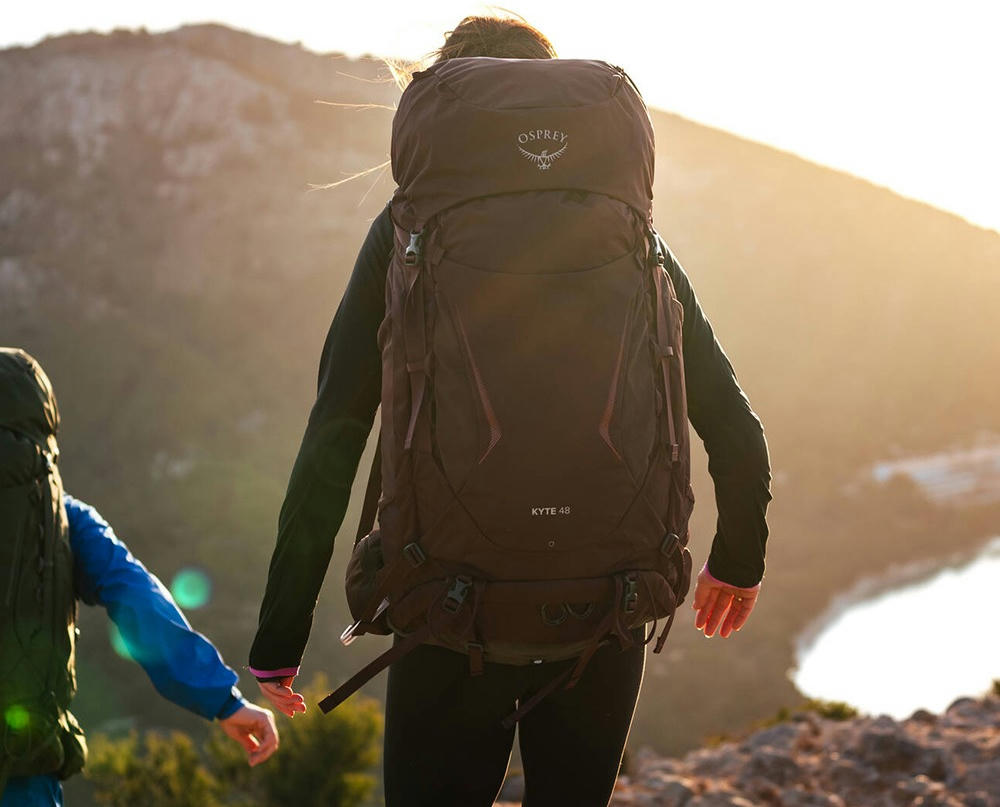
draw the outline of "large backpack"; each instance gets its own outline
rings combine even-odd
[[[347,573],[347,597],[356,621],[341,638],[347,643],[360,633],[395,633],[405,638],[320,704],[326,712],[380,669],[422,641],[468,653],[473,675],[488,661],[518,664],[578,658],[546,691],[576,682],[597,646],[614,640],[623,648],[654,637],[642,635],[643,626],[662,617],[668,621],[654,648],[659,651],[690,582],[687,522],[693,505],[681,340],[682,311],[664,267],[664,247],[651,226],[654,132],[642,98],[624,71],[600,61],[456,58],[416,74],[400,100],[393,124],[392,165],[398,188],[390,205],[396,241],[386,280],[386,316],[378,334],[383,364],[380,449],[382,494],[375,531],[364,520]]]
[[[39,364],[23,351],[0,347],[0,600],[4,603],[0,620],[0,732],[0,793],[9,776],[53,774],[63,779],[82,769],[87,754],[83,733],[68,708],[76,689],[74,658],[76,605],[67,517],[63,502],[56,435],[60,417],[50,383]]]

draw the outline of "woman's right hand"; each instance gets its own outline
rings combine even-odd
[[[293,691],[292,684],[295,676],[288,676],[276,681],[258,681],[258,685],[261,691],[276,710],[291,718],[298,712],[306,712],[306,706],[305,701],[302,695]]]

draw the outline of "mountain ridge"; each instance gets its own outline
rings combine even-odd
[[[262,591],[284,485],[310,408],[320,348],[365,230],[393,190],[388,176],[367,177],[324,192],[305,189],[381,163],[388,149],[389,113],[323,106],[314,99],[392,105],[399,90],[379,77],[379,63],[332,58],[211,24],[156,34],[79,34],[0,54],[0,342],[24,346],[39,358],[53,379],[64,417],[63,461],[68,490],[97,506],[144,561],[165,579],[190,564],[209,570],[216,598],[191,618],[240,667],[256,625],[257,592]],[[1000,236],[876,185],[728,133],[654,110],[658,143],[656,223],[680,258],[768,433],[775,473],[767,579],[754,621],[735,640],[709,642],[679,623],[663,656],[650,656],[634,737],[678,753],[707,735],[763,716],[798,698],[786,676],[796,633],[856,578],[901,559],[924,560],[983,540],[996,522],[997,506],[960,510],[928,503],[914,487],[857,481],[870,464],[886,456],[941,450],[981,430],[1000,434],[1000,395],[989,374],[1000,362],[991,303],[1000,294]],[[105,646],[103,615],[86,614],[81,652],[80,715],[89,728],[126,713],[143,725],[176,725],[180,718]],[[345,675],[376,653],[378,641],[339,649],[334,638],[347,617],[339,577],[360,507],[357,489],[335,552],[304,667]],[[707,554],[715,519],[705,455],[695,452],[696,509],[691,540],[699,564]],[[701,711],[688,709],[690,688],[719,694]],[[721,686],[734,673],[749,682],[753,698]],[[122,697],[115,703],[98,694],[113,683]],[[340,76],[346,66],[362,80]]]

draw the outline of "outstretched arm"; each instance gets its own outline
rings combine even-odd
[[[711,636],[721,623],[723,636],[742,626],[752,608],[764,571],[764,559],[768,530],[766,512],[770,498],[770,464],[763,427],[740,386],[732,366],[699,303],[686,273],[668,248],[666,267],[684,309],[683,348],[689,417],[709,456],[709,471],[714,481],[718,516],[717,527],[708,561],[697,583],[693,606],[699,612],[695,625]]]
[[[384,316],[385,276],[395,238],[387,208],[374,221],[358,257],[346,291],[330,327],[320,362],[318,392],[294,466],[279,517],[277,538],[261,608],[257,633],[250,654],[250,670],[260,679],[276,681],[296,676],[310,631],[316,602],[330,561],[335,537],[344,517],[358,464],[374,420],[381,393],[381,363],[376,334]],[[265,690],[277,708],[288,711]]]
[[[116,626],[131,657],[141,665],[160,694],[175,703],[207,719],[219,718],[227,734],[239,740],[249,751],[252,765],[267,758],[278,744],[271,714],[247,703],[236,686],[237,674],[225,664],[210,641],[192,628],[162,583],[136,559],[95,509],[67,495],[64,499],[69,521],[69,536],[74,558],[74,576],[78,597],[87,604],[104,606]]]

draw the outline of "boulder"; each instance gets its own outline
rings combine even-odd
[[[696,797],[687,803],[684,807],[755,807],[754,803],[737,794],[729,792],[716,791]]]
[[[777,785],[787,785],[798,779],[802,773],[802,768],[792,757],[789,753],[778,751],[771,748],[761,748],[753,752],[743,769],[740,779],[744,780],[761,779]]]
[[[970,793],[980,792],[1000,802],[1000,759],[968,766],[958,782],[960,789]]]
[[[854,760],[842,758],[825,767],[822,771],[822,780],[829,785],[827,789],[837,793],[854,792],[865,792],[880,785],[880,777],[878,772]]]
[[[728,745],[717,749],[693,752],[685,760],[690,771],[694,775],[716,778],[729,778],[739,774],[743,766],[745,759],[736,749]]]
[[[978,744],[968,739],[963,738],[951,746],[950,752],[952,757],[967,765],[988,761],[991,757],[986,750]]]
[[[659,771],[645,772],[637,782],[643,789],[648,789],[667,796],[666,802],[671,806],[683,804],[695,794],[697,790],[696,784],[694,780]]]
[[[905,736],[897,725],[892,728],[873,728],[863,732],[851,751],[859,758],[879,772],[892,771],[902,771],[920,773],[920,764],[925,750],[917,743]]]
[[[845,807],[845,802],[840,796],[821,792],[809,791],[799,787],[782,789],[779,798],[780,807]]]
[[[984,791],[978,791],[971,794],[965,794],[961,800],[962,807],[998,807],[1000,800],[994,798]]]
[[[798,738],[807,731],[804,725],[796,723],[782,723],[772,727],[756,732],[744,741],[740,747],[742,751],[749,753],[761,748],[790,749]]]
[[[686,807],[695,795],[695,787],[692,781],[679,778],[670,778],[659,791],[658,807]]]

